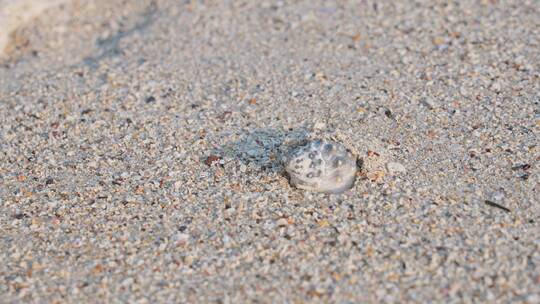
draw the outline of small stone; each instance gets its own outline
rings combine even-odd
[[[215,155],[212,155],[208,156],[204,162],[207,166],[211,166],[214,163],[219,161],[220,159],[220,157]]]
[[[497,191],[492,194],[492,199],[495,201],[502,201],[504,199],[505,195],[503,192]]]
[[[328,220],[324,219],[317,222],[318,226],[322,228],[330,226],[330,222],[329,224]]]
[[[433,44],[436,44],[434,45],[439,46],[444,44],[446,40],[444,37],[434,37],[432,40]]]
[[[425,97],[420,100],[420,103],[426,107],[427,108],[431,110],[432,110],[437,107],[437,103],[435,102],[433,98],[429,97]]]
[[[407,171],[404,165],[401,164],[396,162],[390,162],[387,164],[387,168],[390,173],[395,175],[397,174],[404,173]]]
[[[288,223],[287,219],[283,218],[279,218],[281,219],[277,220],[276,225],[279,227],[283,227],[288,225]]]
[[[317,122],[315,123],[313,128],[316,130],[322,130],[326,128],[326,124],[323,122]]]
[[[189,241],[190,235],[185,233],[179,233],[174,236],[174,242],[175,242],[177,246],[186,244]]]

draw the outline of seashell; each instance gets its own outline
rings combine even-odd
[[[339,143],[331,141],[317,139],[309,142],[305,145],[294,148],[285,158],[285,168],[290,178],[291,185],[300,189],[328,193],[339,193],[351,188],[354,183],[357,170],[356,157],[343,145]]]

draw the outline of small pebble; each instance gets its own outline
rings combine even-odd
[[[390,173],[396,175],[401,173],[405,173],[407,171],[405,167],[405,166],[400,163],[394,162],[390,162],[387,164],[387,168]]]
[[[220,159],[220,157],[215,155],[212,155],[208,156],[204,162],[207,166],[211,166],[214,163],[219,161]]]
[[[283,227],[288,225],[288,223],[287,219],[283,218],[279,218],[281,219],[277,220],[276,225],[279,227]]]
[[[492,199],[495,201],[502,201],[504,199],[505,195],[503,192],[497,191],[492,194]]]

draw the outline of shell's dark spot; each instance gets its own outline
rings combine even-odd
[[[316,153],[314,152],[310,152],[308,156],[310,159],[314,159],[316,157]]]
[[[313,168],[317,167],[317,164],[315,162],[311,162],[310,167],[310,168],[314,169]]]
[[[295,162],[297,163],[301,163],[302,162],[302,158],[298,158],[298,160],[297,158]]]
[[[323,151],[325,154],[329,154],[330,153],[334,150],[334,146],[331,144],[326,144],[323,149]]]
[[[343,166],[343,159],[338,157],[333,160],[332,165],[335,168],[337,168],[341,166],[342,164]]]
[[[319,169],[315,175],[316,177],[320,177],[322,173],[321,169],[320,171]]]
[[[313,178],[315,176],[314,173],[309,173],[305,176],[308,178]]]

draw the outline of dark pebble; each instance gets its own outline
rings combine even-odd
[[[220,160],[220,157],[216,155],[211,155],[209,156],[208,156],[204,162],[207,166],[211,166],[214,163]]]

